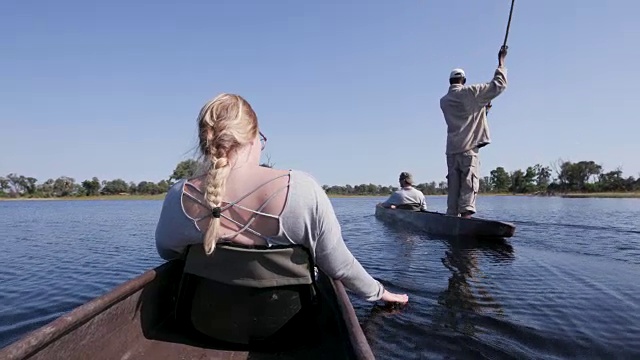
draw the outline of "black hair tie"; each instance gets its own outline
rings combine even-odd
[[[221,208],[219,207],[214,207],[212,210],[212,216],[215,218],[220,218],[221,216]]]

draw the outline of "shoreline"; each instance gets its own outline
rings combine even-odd
[[[640,192],[614,192],[608,193],[571,193],[559,195],[557,196],[564,198],[623,198],[640,198]]]
[[[0,197],[0,201],[93,201],[116,200],[164,200],[166,193],[154,195],[113,195],[91,196],[67,197],[35,198],[8,198]],[[640,192],[601,192],[599,193],[571,193],[550,195],[530,194],[493,193],[481,193],[477,195],[483,197],[488,196],[518,196],[541,197],[548,197],[571,198],[573,199],[584,198],[640,198]],[[349,195],[329,194],[328,198],[377,198],[386,197],[389,195]],[[425,195],[425,197],[446,197],[446,195]]]
[[[25,197],[11,198],[6,198],[0,197],[0,201],[92,201],[99,200],[97,201],[108,200],[163,200],[167,194],[165,193],[161,194],[155,195],[114,195],[92,196],[79,196],[59,197],[39,198],[35,197],[29,198]]]

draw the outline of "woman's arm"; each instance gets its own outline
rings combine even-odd
[[[181,202],[182,194],[183,182],[181,181],[172,186],[168,191],[165,197],[158,222],[156,226],[155,237],[156,248],[160,257],[165,260],[170,260],[181,257],[184,251],[188,245],[185,241],[190,233],[199,234],[183,213]],[[184,228],[185,225],[193,227],[193,229]]]
[[[315,218],[316,246],[316,262],[319,267],[332,278],[342,281],[347,288],[369,301],[375,301],[380,299],[384,292],[384,287],[369,274],[355,258],[347,247],[343,239],[340,225],[335,214],[333,207],[327,195],[323,192],[317,192],[317,201]]]
[[[370,301],[379,300],[384,292],[382,285],[367,273],[362,266],[351,253],[344,242],[341,229],[328,196],[324,190],[312,176],[303,172],[295,171],[292,176],[288,205],[281,219],[285,231],[291,240],[305,246],[311,250],[316,264],[321,270],[333,279],[341,280],[348,289],[354,292],[359,296]]]
[[[295,232],[302,235],[310,241],[309,247],[313,248],[316,263],[321,270],[334,279],[339,280],[350,290],[369,301],[381,300],[391,302],[407,303],[408,296],[390,293],[366,271],[348,249],[343,239],[340,225],[336,216],[332,205],[326,193],[311,176],[307,175],[306,180],[303,176],[297,184],[296,199],[295,203],[299,205],[297,224],[305,223],[304,230],[299,228]]]

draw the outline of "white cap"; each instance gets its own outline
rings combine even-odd
[[[457,78],[463,78],[465,77],[465,73],[463,69],[457,68],[455,69],[453,69],[450,74],[450,79]]]

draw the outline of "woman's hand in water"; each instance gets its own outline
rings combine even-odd
[[[392,293],[388,291],[385,289],[381,298],[381,300],[386,302],[389,303],[393,303],[406,304],[408,301],[408,296],[405,294],[398,294]]]

